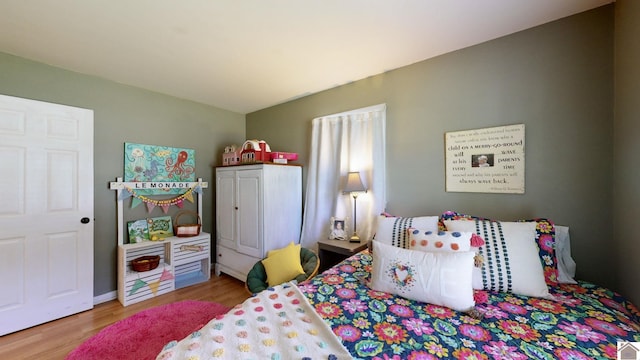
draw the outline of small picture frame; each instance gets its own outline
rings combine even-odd
[[[330,228],[329,239],[334,240],[347,240],[347,223],[344,218],[340,218],[332,217],[330,221]]]

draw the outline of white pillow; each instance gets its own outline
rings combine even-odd
[[[377,220],[377,228],[374,237],[375,240],[386,244],[407,249],[409,248],[409,240],[406,230],[411,227],[418,228],[427,231],[438,231],[438,216],[406,217],[393,217],[379,216]]]
[[[451,252],[462,251],[469,251],[471,248],[471,238],[474,233],[470,232],[440,231],[425,231],[421,229],[410,228],[408,229],[409,241],[409,249],[413,250],[433,252],[442,252],[447,251]]]
[[[445,220],[445,225],[449,231],[470,231],[475,232],[485,240],[485,244],[479,248],[479,253],[483,258],[482,268],[474,268],[473,285],[474,289],[481,289],[513,293],[527,296],[551,298],[545,279],[542,265],[539,258],[536,240],[536,222],[500,222],[484,220]]]
[[[408,250],[382,243],[374,240],[373,245],[374,250],[372,256],[372,272],[370,286],[374,290],[391,293],[410,299],[432,304],[449,307],[455,310],[464,311],[472,309],[475,305],[472,286],[473,252],[425,252]]]
[[[565,226],[555,225],[555,243],[556,247],[555,252],[557,261],[558,273],[558,283],[564,283],[575,284],[577,283],[575,279],[576,264],[571,254],[569,227]]]

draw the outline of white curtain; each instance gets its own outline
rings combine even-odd
[[[367,191],[357,197],[357,232],[363,242],[371,239],[376,217],[386,208],[386,158],[385,153],[386,105],[382,104],[347,112],[316,118],[312,122],[312,136],[309,166],[308,170],[301,242],[302,246],[315,249],[319,240],[328,238],[330,230],[330,221],[332,217],[347,219],[348,235],[353,234],[353,197],[342,193],[347,174],[351,171],[359,171]]]

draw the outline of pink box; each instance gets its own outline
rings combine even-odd
[[[282,152],[271,152],[271,158],[272,160],[279,159],[285,159],[289,161],[296,161],[298,158],[298,154],[296,153]]]

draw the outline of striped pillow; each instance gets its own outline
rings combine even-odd
[[[395,217],[379,216],[377,220],[377,227],[374,239],[379,242],[409,250],[409,236],[407,232],[408,227],[418,228],[425,231],[438,231],[438,216],[404,217]]]
[[[545,279],[543,268],[538,255],[538,248],[536,244],[536,222],[504,222],[475,219],[474,221],[464,220],[443,220],[449,231],[474,232],[484,238],[485,244],[478,249],[484,260],[481,268],[474,268],[473,281],[473,288],[504,292],[536,297],[551,298]]]
[[[558,285],[558,262],[555,249],[556,245],[556,236],[554,223],[548,219],[542,218],[534,218],[536,219],[518,220],[515,222],[532,222],[536,224],[536,236],[534,240],[538,248],[538,253],[539,259],[543,268],[546,284],[552,287]],[[491,220],[480,217],[462,214],[451,211],[447,211],[441,215],[439,226],[442,230],[448,230],[444,224],[444,220]]]

